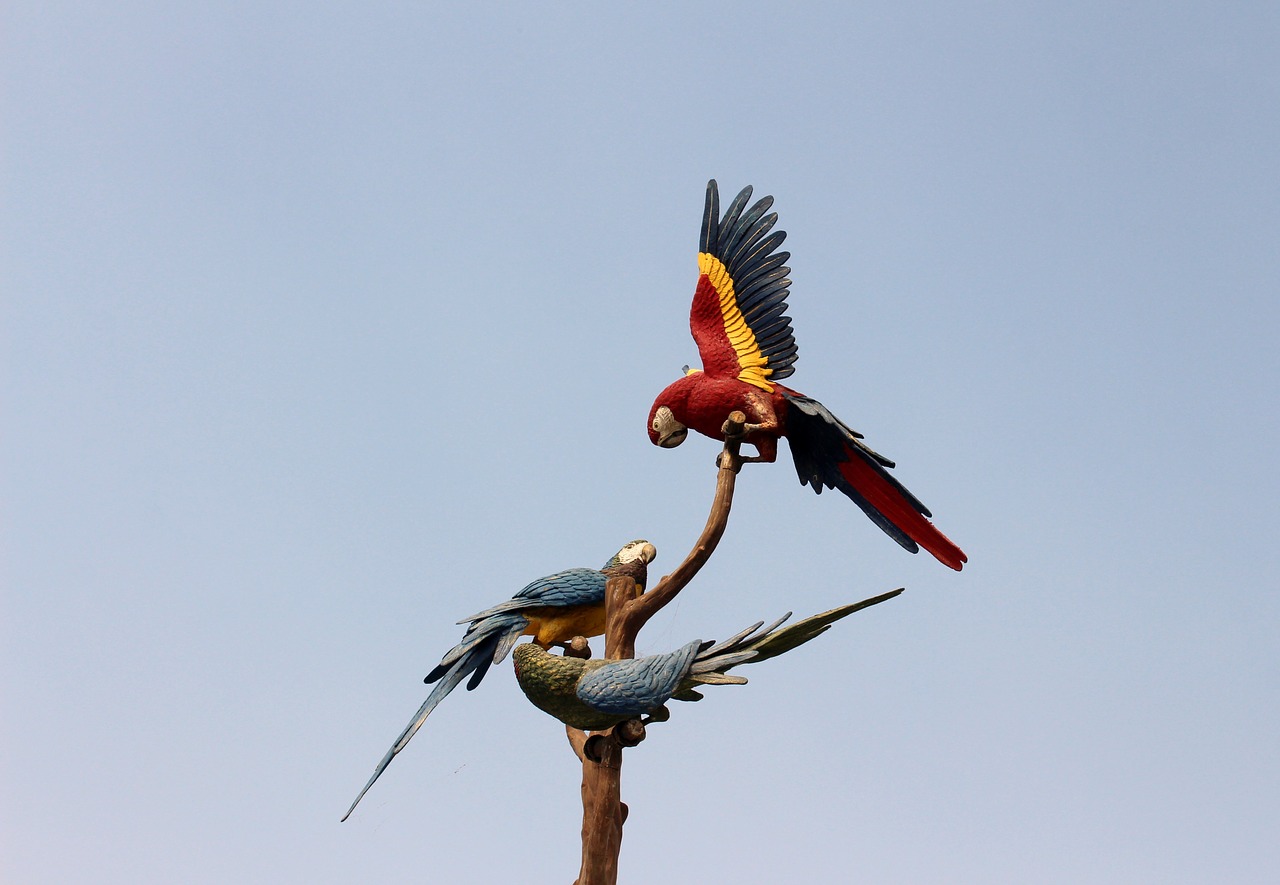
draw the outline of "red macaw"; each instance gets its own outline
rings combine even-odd
[[[703,363],[703,370],[685,369],[685,375],[659,394],[649,414],[649,437],[658,446],[673,447],[684,441],[690,428],[715,439],[723,439],[722,425],[734,409],[746,414],[745,440],[755,446],[759,455],[743,460],[774,462],[780,435],[787,438],[800,481],[820,494],[824,487],[838,489],[857,504],[886,533],[913,554],[923,547],[946,566],[960,571],[968,556],[929,521],[930,511],[886,470],[896,465],[864,444],[861,435],[847,426],[819,402],[776,382],[791,375],[797,352],[786,302],[789,252],[774,252],[786,237],[784,231],[769,233],[779,216],[766,213],[774,200],[768,195],[746,209],[753,188],[744,187],[721,218],[716,181],[708,183],[698,258],[700,274],[694,296],[689,324]]]

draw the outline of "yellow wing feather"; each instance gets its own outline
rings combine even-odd
[[[772,372],[758,345],[755,336],[738,307],[732,279],[727,269],[719,259],[708,253],[698,253],[699,272],[707,276],[718,296],[720,309],[727,338],[735,351],[741,368],[738,379],[771,393],[775,386],[766,379]]]

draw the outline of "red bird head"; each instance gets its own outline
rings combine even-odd
[[[669,449],[678,446],[687,438],[689,428],[679,419],[685,415],[689,393],[689,387],[686,376],[673,383],[660,393],[653,405],[649,417],[648,432],[652,443]]]

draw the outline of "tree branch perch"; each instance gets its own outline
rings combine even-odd
[[[674,571],[660,580],[649,592],[640,594],[632,577],[611,577],[606,586],[605,659],[614,660],[634,658],[636,637],[646,622],[676,597],[710,558],[727,526],[736,478],[742,463],[740,452],[746,418],[742,412],[734,411],[724,425],[725,445],[719,457],[716,490],[708,520],[692,550]],[[575,885],[616,885],[623,824],[627,811],[620,799],[620,774],[623,747],[636,745],[646,736],[643,723],[635,718],[606,731],[588,734],[567,727],[568,740],[583,766],[582,791],[583,812],[581,869]]]

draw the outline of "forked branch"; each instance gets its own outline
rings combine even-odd
[[[660,580],[648,593],[639,594],[635,582],[629,577],[610,578],[606,586],[605,659],[616,660],[635,657],[635,640],[642,626],[688,584],[713,553],[727,526],[736,478],[742,462],[740,452],[746,415],[735,410],[724,425],[725,445],[719,458],[716,491],[706,526],[692,550],[674,571]],[[583,811],[582,838],[582,863],[576,885],[615,885],[626,807],[620,800],[620,771],[624,746],[633,746],[644,738],[644,729],[639,720],[629,720],[607,731],[588,734],[567,726],[568,741],[583,765],[582,793]]]
[[[649,592],[639,595],[632,590],[629,594],[620,590],[617,599],[609,592],[605,602],[614,601],[618,608],[615,615],[607,611],[605,655],[608,659],[634,658],[636,637],[644,624],[673,599],[691,580],[708,560],[718,544],[726,528],[731,507],[737,474],[742,464],[740,450],[746,417],[741,411],[731,413],[723,428],[726,442],[719,458],[716,490],[708,520],[699,538],[690,552],[674,571],[660,580]]]

